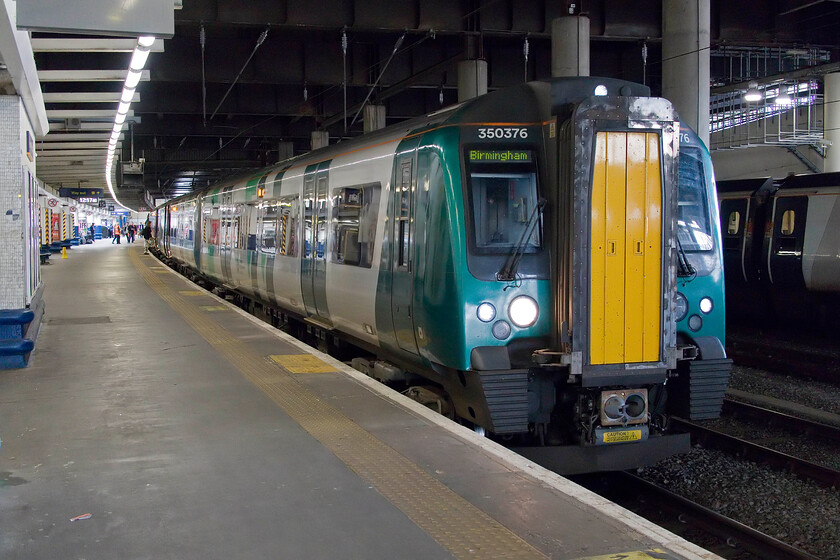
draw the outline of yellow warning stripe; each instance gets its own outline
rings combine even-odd
[[[278,363],[268,358],[255,355],[252,349],[167,285],[143,263],[135,251],[129,251],[133,263],[149,286],[180,315],[195,330],[250,381],[268,396],[302,427],[428,534],[456,558],[471,559],[516,559],[547,558],[544,554],[456,493],[411,461],[369,433],[334,407],[324,402]]]

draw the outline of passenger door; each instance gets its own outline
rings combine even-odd
[[[770,282],[775,286],[804,288],[805,284],[802,266],[802,257],[807,217],[808,197],[804,195],[779,195],[784,192],[779,190],[773,201],[772,232],[767,259]]]
[[[413,318],[414,282],[415,269],[414,254],[414,223],[416,200],[416,171],[415,166],[416,142],[415,148],[403,151],[395,158],[394,187],[392,195],[393,215],[392,249],[391,270],[392,278],[391,303],[395,337],[399,347],[403,350],[418,354],[418,349]]]
[[[327,207],[328,199],[328,177],[330,161],[307,167],[304,178],[304,209],[305,231],[301,267],[301,286],[304,304],[309,315],[328,320],[330,316],[327,304],[326,287],[326,266],[328,219]]]
[[[747,195],[741,198],[723,199],[720,203],[720,219],[723,241],[723,248],[724,270],[726,280],[733,282],[746,282],[745,259],[750,249],[746,244],[746,233],[751,200]]]

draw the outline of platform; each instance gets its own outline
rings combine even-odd
[[[329,559],[542,558],[711,559],[716,557],[366,378],[361,374],[275,330],[180,277],[135,246],[101,241],[74,249],[70,258],[44,269],[46,316],[29,368],[0,373],[0,559],[80,558],[91,559],[139,558],[172,559],[243,558]]]

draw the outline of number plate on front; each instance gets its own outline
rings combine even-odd
[[[642,438],[642,430],[627,430],[623,431],[607,432],[603,433],[603,443],[617,443],[635,441],[640,441]]]

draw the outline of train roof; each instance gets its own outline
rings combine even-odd
[[[780,181],[780,188],[784,189],[803,188],[834,187],[840,186],[840,172],[827,172],[829,173],[805,174],[791,175],[786,177]]]
[[[717,191],[721,193],[734,192],[742,192],[747,191],[752,193],[762,188],[766,188],[774,184],[774,180],[772,177],[764,177],[760,178],[753,178],[726,180],[718,180],[716,183]]]

